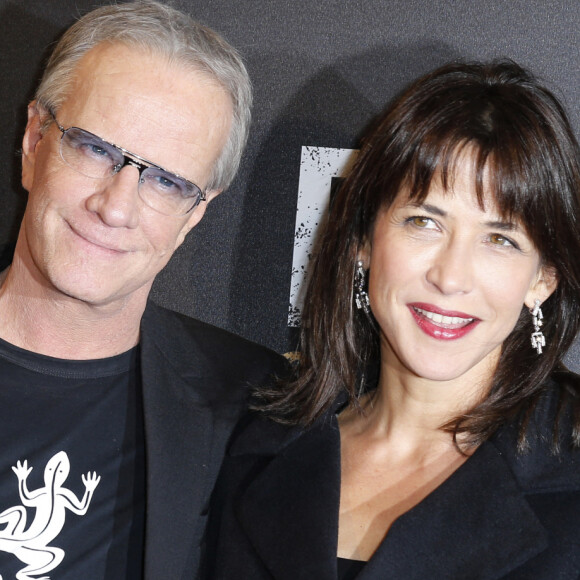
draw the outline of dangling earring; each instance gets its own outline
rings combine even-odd
[[[536,299],[534,307],[531,311],[533,319],[534,332],[532,332],[531,337],[531,342],[532,348],[536,349],[538,354],[542,354],[542,347],[546,346],[545,338],[540,328],[544,324],[542,323],[543,315],[542,311],[540,307],[541,303],[539,299]]]
[[[366,273],[364,269],[362,261],[358,260],[356,263],[356,268],[354,278],[354,295],[357,309],[362,309],[368,316],[370,313],[370,304],[368,295],[364,288],[366,279]]]

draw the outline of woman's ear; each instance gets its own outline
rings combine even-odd
[[[556,269],[551,266],[542,266],[538,272],[536,281],[531,286],[526,296],[525,303],[529,309],[533,309],[536,300],[540,300],[541,303],[544,303],[556,289],[558,284],[558,275]]]
[[[371,251],[371,246],[368,239],[363,242],[363,243],[358,252],[357,257],[357,261],[363,261],[363,267],[366,271],[370,267]]]

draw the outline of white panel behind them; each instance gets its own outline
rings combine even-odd
[[[303,146],[301,153],[299,184],[291,281],[289,307],[288,326],[299,326],[303,303],[309,263],[320,226],[324,221],[327,215],[332,183],[332,179],[336,177],[344,177],[356,154],[356,150],[319,147]]]

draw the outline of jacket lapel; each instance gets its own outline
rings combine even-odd
[[[155,580],[162,578],[182,578],[192,554],[199,548],[205,520],[202,516],[206,511],[210,493],[209,471],[214,424],[210,406],[198,397],[203,392],[202,383],[208,382],[203,371],[203,361],[197,361],[195,352],[180,353],[179,334],[175,328],[165,329],[166,322],[150,307],[143,321],[141,338],[143,399],[145,423],[147,504],[146,509],[145,578]],[[179,366],[187,363],[187,371]]]
[[[360,575],[361,580],[387,576],[409,580],[423,580],[427,578],[463,578],[491,580],[501,578],[546,548],[548,540],[547,534],[520,490],[508,465],[492,443],[483,444],[469,460],[464,464],[445,482],[419,504],[396,521],[383,542]]]
[[[420,503],[396,521],[383,542],[357,578],[361,580],[389,577],[410,580],[461,578],[493,580],[502,577],[546,548],[548,540],[546,531],[537,518],[520,489],[508,464],[493,443],[487,442],[444,483]],[[338,517],[340,497],[340,440],[337,422],[333,416],[305,433],[295,429],[275,450],[268,432],[259,427],[261,441],[250,432],[245,432],[232,449],[232,454],[241,454],[252,449],[253,453],[274,454],[273,459],[248,487],[239,502],[237,514],[241,524],[265,566],[276,580],[336,580]]]
[[[318,425],[300,436],[289,437],[267,467],[249,486],[241,499],[237,513],[241,524],[265,565],[276,580],[336,580],[336,559],[338,520],[340,468],[340,442],[336,420],[332,416],[330,425]],[[232,454],[238,454],[243,445],[233,449]],[[266,447],[268,437],[264,437]]]

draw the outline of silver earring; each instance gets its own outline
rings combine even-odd
[[[543,315],[542,311],[540,307],[541,303],[539,299],[536,299],[534,307],[531,312],[533,319],[534,332],[532,332],[531,337],[531,342],[532,348],[536,349],[538,354],[542,354],[542,347],[545,347],[546,343],[545,338],[540,328],[544,324],[542,323]]]
[[[364,288],[366,280],[366,273],[364,269],[362,261],[358,260],[356,263],[356,268],[354,278],[354,296],[357,309],[362,309],[367,315],[370,314],[370,304],[368,295]]]

